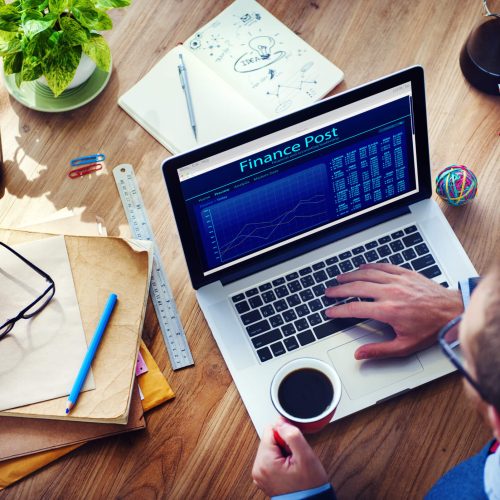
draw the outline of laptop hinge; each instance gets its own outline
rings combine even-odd
[[[377,225],[404,215],[411,213],[409,206],[403,206],[357,222],[345,224],[342,229],[329,232],[328,231],[299,244],[292,245],[292,248],[285,250],[280,249],[279,253],[268,256],[265,258],[247,265],[242,269],[229,273],[220,279],[222,285],[226,285],[255,273],[286,261],[303,254],[362,231],[373,227]]]

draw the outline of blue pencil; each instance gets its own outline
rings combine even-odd
[[[91,364],[96,352],[111,315],[117,301],[117,294],[111,293],[106,304],[98,325],[92,339],[85,357],[83,361],[69,396],[66,411],[67,415],[75,405],[90,368]]]

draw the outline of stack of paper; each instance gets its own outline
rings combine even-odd
[[[32,249],[48,243],[33,243],[47,239],[50,243],[58,241],[66,247],[70,265],[61,267],[61,272],[68,273],[70,268],[73,280],[86,339],[88,345],[97,325],[105,303],[110,293],[118,294],[118,303],[107,327],[92,366],[95,389],[81,393],[76,406],[69,417],[65,414],[67,398],[86,350],[85,342],[77,349],[70,346],[73,342],[60,337],[70,318],[75,319],[78,315],[63,308],[68,304],[59,294],[64,292],[62,277],[57,272],[56,287],[56,296],[43,313],[24,325],[16,325],[10,338],[0,342],[0,356],[4,357],[3,352],[19,348],[20,354],[14,366],[0,373],[0,402],[14,400],[25,406],[8,409],[2,403],[0,415],[115,423],[126,424],[128,417],[135,374],[135,367],[144,318],[149,285],[150,267],[150,255],[146,248],[138,246],[131,241],[114,238],[67,236],[57,237],[36,233],[0,230],[0,240],[12,245],[29,241]],[[49,315],[60,327],[44,338],[45,345],[39,346],[34,342],[35,352],[27,352],[28,340],[20,345],[16,341],[16,333],[22,326],[35,330],[37,323]],[[52,366],[50,380],[55,389],[43,386],[43,398],[38,397],[41,384],[36,384],[36,391],[27,391],[22,399],[17,399],[19,391],[13,389],[12,380],[20,370],[28,381],[32,375],[40,372],[41,363]],[[66,362],[71,350],[73,358],[71,363]],[[30,404],[29,395],[39,402]],[[52,273],[57,271],[57,266],[49,266]],[[47,385],[47,379],[41,373],[40,377]],[[43,348],[44,355],[38,355]],[[62,367],[70,367],[65,372]]]
[[[140,348],[144,362],[141,366],[140,377],[135,378],[138,347],[142,330],[152,262],[150,242],[127,241],[116,238],[67,237],[0,229],[0,241],[7,243],[37,264],[56,281],[56,294],[47,307],[32,321],[21,320],[8,338],[10,342],[14,339],[20,355],[16,359],[4,357],[7,351],[14,355],[12,343],[2,345],[7,339],[0,342],[0,356],[11,361],[0,370],[0,399],[4,407],[27,401],[36,403],[3,411],[0,418],[0,490],[90,440],[145,428],[143,412],[173,397],[173,392],[142,341]],[[99,318],[109,291],[117,293],[119,300],[93,363],[93,372],[71,415],[66,417],[64,410],[68,394],[74,379],[74,374],[66,374],[65,369],[70,365],[77,371]],[[34,292],[23,287],[27,280],[33,288],[45,287],[46,283],[36,283],[36,273],[21,279],[26,270],[3,259],[0,266],[0,280],[7,280],[18,293],[6,294],[4,288],[0,289],[1,318],[13,316],[7,308],[18,308],[22,293]],[[61,329],[68,332],[72,345],[65,344],[59,337]],[[19,381],[23,377],[26,389],[20,390],[21,383],[12,384],[13,377]],[[13,281],[7,270],[14,270],[18,279]],[[34,360],[44,366],[43,370],[33,365]],[[52,378],[52,387],[46,381]],[[41,379],[35,381],[34,373]],[[49,378],[43,371],[48,370]]]
[[[128,421],[126,425],[118,424],[80,422],[57,420],[49,420],[42,422],[37,419],[28,418],[21,420],[15,417],[1,417],[0,422],[0,461],[7,460],[65,446],[89,441],[120,433],[128,432],[145,428],[145,420],[137,386],[134,390]]]
[[[6,417],[1,417],[0,436],[0,490],[79,447],[89,441],[112,435],[141,429],[145,427],[144,412],[174,397],[174,393],[143,342],[141,342],[140,351],[145,360],[147,371],[137,378],[138,384],[144,397],[141,403],[138,390],[134,392],[128,424],[123,425],[69,422],[54,420],[23,419]]]

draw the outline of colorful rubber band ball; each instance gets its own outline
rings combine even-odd
[[[456,206],[460,206],[465,204],[476,196],[478,186],[478,182],[474,173],[464,165],[451,165],[442,170],[436,177],[436,193],[444,200],[451,205]]]

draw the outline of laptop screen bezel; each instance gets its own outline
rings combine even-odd
[[[303,121],[308,120],[357,101],[408,82],[411,82],[413,115],[414,119],[418,186],[418,192],[393,203],[374,209],[369,213],[362,216],[364,221],[376,225],[384,215],[430,197],[432,193],[425,96],[424,75],[422,66],[414,66],[321,101],[303,109],[191,151],[168,158],[162,163],[162,169],[193,287],[197,289],[210,283],[223,280],[229,276],[242,277],[278,263],[280,254],[285,260],[326,244],[321,235],[327,231],[332,242],[336,233],[343,234],[343,229],[354,221],[348,221],[293,242],[206,276],[202,266],[202,257],[198,252],[181,188],[178,170],[183,167],[294,125]]]

